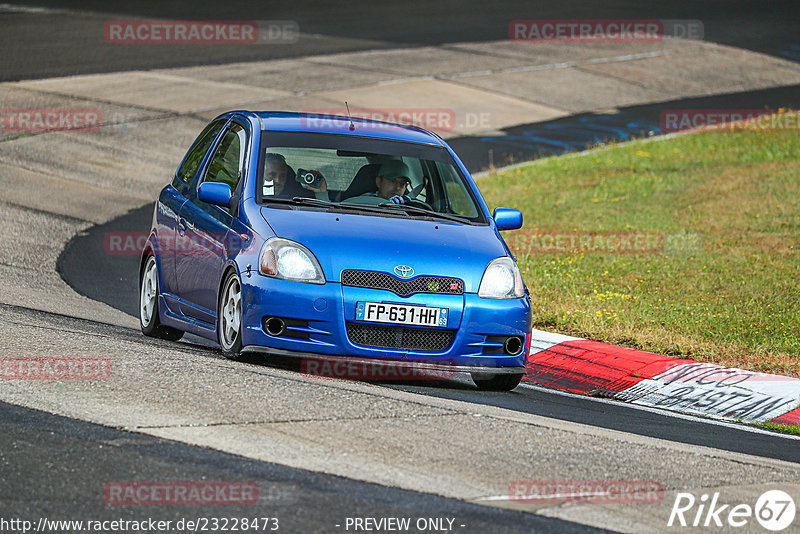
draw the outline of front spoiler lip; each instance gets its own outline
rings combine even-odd
[[[404,360],[360,357],[344,355],[333,355],[271,348],[265,346],[249,345],[242,348],[241,352],[254,353],[262,353],[299,358],[312,358],[316,360],[321,360],[333,363],[343,361],[373,365],[384,365],[388,367],[407,368],[430,371],[461,372],[477,375],[525,374],[526,370],[525,366],[508,366],[500,367],[457,365],[417,361],[419,360]]]

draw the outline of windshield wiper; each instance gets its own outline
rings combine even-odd
[[[375,205],[345,202],[335,202],[312,198],[304,197],[283,198],[279,197],[265,197],[263,202],[276,202],[295,205],[302,204],[318,206],[330,208],[357,211],[364,211],[372,213],[386,214],[385,210]]]
[[[382,203],[377,205],[380,207],[397,209],[417,214],[422,214],[441,218],[447,220],[463,224],[471,224],[471,221],[461,216],[446,214],[420,207],[406,204]]]
[[[314,198],[296,196],[292,198],[282,198],[276,197],[264,198],[265,202],[276,202],[290,204],[302,204],[318,206],[337,209],[345,209],[375,213],[386,213],[385,208],[390,208],[408,213],[427,215],[463,224],[472,224],[469,220],[460,216],[440,213],[420,207],[405,204],[383,203],[377,205],[343,202],[338,203]]]
[[[378,213],[385,213],[385,211],[377,206],[357,203],[343,202],[338,203],[319,199],[304,197],[295,197],[291,200],[298,203],[313,205],[354,210],[359,211],[366,211]]]
[[[386,212],[384,209],[380,208],[376,205],[372,204],[364,204],[352,202],[343,201],[337,205],[340,206],[356,210],[360,210],[367,211],[374,213],[378,213],[385,214]]]
[[[316,205],[328,207],[334,207],[337,205],[330,201],[315,198],[303,197],[296,196],[292,198],[292,202],[298,203]]]
[[[336,205],[328,201],[313,198],[301,197],[295,197],[291,198],[275,197],[264,197],[264,202],[275,202],[293,204],[300,204],[304,203],[327,206],[331,206]]]

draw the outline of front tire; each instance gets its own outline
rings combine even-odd
[[[487,375],[472,375],[473,380],[479,390],[488,391],[511,391],[519,385],[524,374],[502,374],[500,375],[491,375],[487,377]]]
[[[160,293],[158,281],[158,272],[155,257],[150,254],[146,260],[140,283],[140,326],[144,335],[170,341],[177,341],[184,335],[183,331],[161,324],[159,314],[159,297]]]
[[[240,278],[232,270],[226,277],[223,284],[218,309],[218,339],[223,352],[224,356],[232,360],[242,360],[242,311],[241,300],[242,294]]]

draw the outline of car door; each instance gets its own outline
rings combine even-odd
[[[177,236],[180,209],[186,201],[191,186],[210,148],[226,123],[226,119],[211,122],[200,134],[191,146],[176,172],[170,187],[166,187],[162,192],[156,214],[156,221],[158,230],[160,267],[161,271],[160,282],[161,293],[166,297],[171,308],[176,310],[173,296],[177,293],[175,265],[175,240]]]
[[[247,131],[241,124],[231,121],[224,130],[205,165],[202,173],[179,212],[178,231],[176,238],[176,276],[182,311],[185,315],[213,325],[215,321],[217,292],[226,258],[226,246],[233,218],[230,208],[204,203],[197,196],[197,189],[202,182],[209,181],[224,183],[235,193],[243,175],[248,143]]]

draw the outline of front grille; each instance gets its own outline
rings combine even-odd
[[[419,293],[452,294],[464,294],[464,282],[458,278],[434,276],[420,276],[407,280],[401,280],[386,272],[382,272],[355,270],[345,270],[342,274],[342,284],[348,286],[387,290],[404,297]]]
[[[453,341],[455,331],[423,328],[414,328],[353,323],[346,323],[348,337],[354,344],[373,347],[399,349],[417,350],[439,352],[446,350]]]

